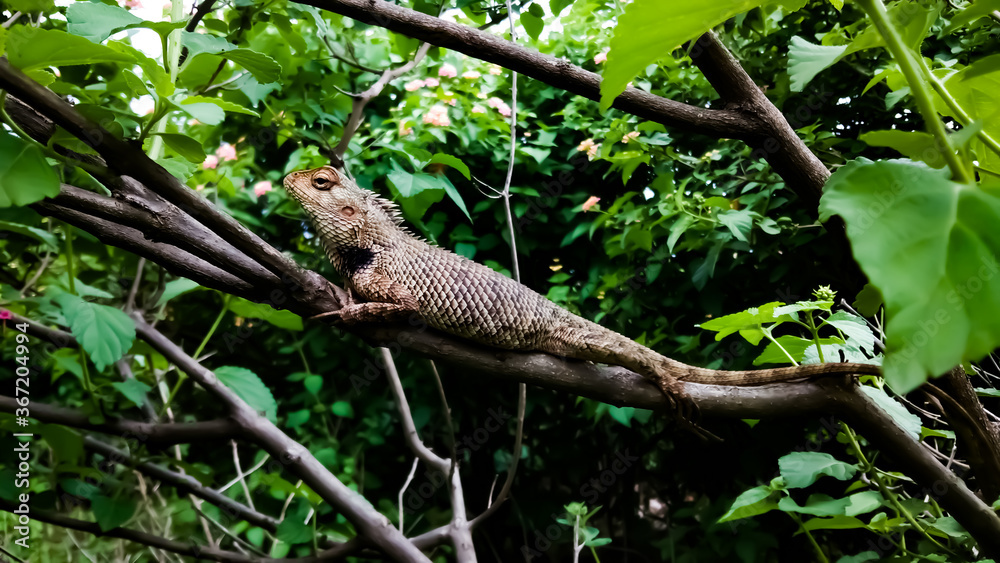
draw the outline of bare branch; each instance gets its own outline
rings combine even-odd
[[[30,417],[41,422],[59,424],[80,429],[121,436],[127,439],[161,447],[175,444],[194,443],[225,439],[240,435],[240,427],[230,420],[214,420],[190,423],[149,423],[123,419],[98,424],[90,423],[88,415],[78,411],[36,402],[32,402]],[[17,406],[14,397],[0,396],[0,412],[14,413]]]

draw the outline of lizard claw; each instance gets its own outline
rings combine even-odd
[[[707,441],[711,440],[722,441],[720,438],[698,425],[697,421],[700,417],[700,412],[698,406],[687,393],[680,381],[672,377],[668,379],[664,378],[657,381],[658,385],[667,399],[679,425],[690,431],[703,440]]]

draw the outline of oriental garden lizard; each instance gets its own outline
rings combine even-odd
[[[345,303],[341,309],[325,314],[346,323],[404,320],[417,313],[433,328],[486,345],[509,350],[546,352],[558,356],[622,366],[638,373],[658,385],[675,407],[684,410],[691,404],[681,382],[746,386],[808,378],[820,375],[880,374],[877,365],[853,363],[827,363],[748,371],[720,371],[691,366],[666,357],[614,331],[570,313],[524,285],[489,268],[416,237],[401,225],[403,219],[394,203],[360,187],[330,166],[290,173],[284,180],[284,187],[302,205],[315,226],[329,259],[344,279],[349,290],[366,301]]]

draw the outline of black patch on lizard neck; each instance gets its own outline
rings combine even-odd
[[[342,274],[349,278],[354,276],[358,272],[370,266],[374,260],[375,254],[371,249],[352,246],[337,249],[341,261]]]

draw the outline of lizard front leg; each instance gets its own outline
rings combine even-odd
[[[365,288],[365,293],[373,300],[364,302],[356,302],[349,291],[348,296],[349,300],[338,310],[320,314],[312,318],[331,317],[346,324],[396,322],[410,319],[415,314],[420,315],[419,304],[414,296],[407,288],[383,275],[371,272],[352,279],[352,285]]]

